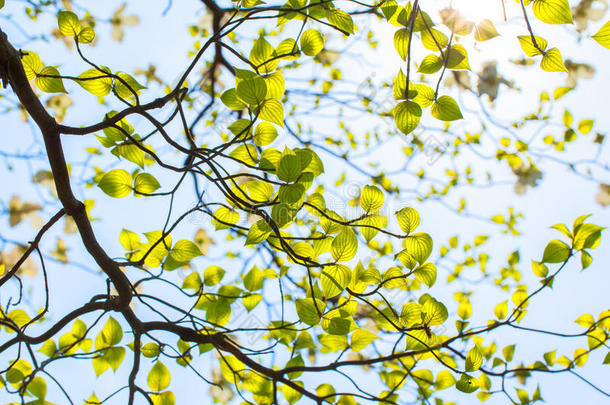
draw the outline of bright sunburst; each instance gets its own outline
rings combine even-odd
[[[493,21],[496,21],[503,18],[503,0],[453,0],[449,2],[443,1],[437,1],[440,7],[445,7],[449,5],[463,13],[468,19],[475,22],[479,22],[484,19],[489,19]]]

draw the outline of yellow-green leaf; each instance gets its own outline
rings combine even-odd
[[[282,103],[276,99],[270,98],[263,102],[260,108],[259,114],[259,118],[263,120],[268,121],[283,127],[284,109]]]
[[[538,36],[533,36],[533,40],[531,35],[518,36],[521,47],[527,56],[532,57],[541,54],[540,50],[545,51],[548,45],[547,41],[543,38]],[[535,39],[535,44],[533,43]]]
[[[549,24],[570,24],[573,22],[572,18],[571,9],[568,0],[535,0],[533,6],[534,15],[540,20]]]
[[[431,108],[431,115],[439,120],[444,121],[452,121],[462,119],[463,117],[459,107],[453,98],[449,96],[440,96],[436,101]]]
[[[137,196],[147,195],[152,193],[161,187],[159,183],[155,177],[148,173],[139,173],[134,180],[134,195]]]
[[[378,187],[374,186],[366,185],[363,189],[360,198],[360,204],[363,210],[368,213],[375,213],[379,211],[383,206],[385,197],[382,191]]]
[[[55,67],[50,66],[46,66],[38,73],[36,77],[35,82],[38,88],[43,91],[49,93],[67,93],[64,87],[63,82],[58,71]]]
[[[157,392],[162,391],[168,387],[170,383],[171,378],[170,373],[168,369],[161,361],[157,360],[155,364],[150,371],[147,377],[147,383],[150,389]]]
[[[398,129],[405,134],[408,134],[414,130],[418,126],[422,113],[421,107],[416,103],[412,101],[405,101],[398,104],[393,110],[394,118],[396,124]]]
[[[122,198],[130,194],[132,189],[132,176],[127,171],[120,169],[115,169],[105,174],[98,183],[98,186],[109,196],[117,198]]]
[[[314,56],[318,54],[324,47],[324,40],[322,36],[318,30],[312,28],[304,32],[301,37],[300,40],[301,49],[305,55],[310,56]]]
[[[74,13],[70,11],[60,11],[57,16],[59,30],[64,36],[72,37],[79,34],[81,30],[80,22],[78,16]]]
[[[596,34],[592,36],[593,39],[601,45],[609,49],[610,49],[610,21],[609,21],[604,24]]]
[[[485,19],[479,23],[475,25],[474,31],[474,36],[476,41],[486,41],[495,37],[499,35],[493,23],[489,19]]]
[[[542,59],[540,65],[542,69],[548,72],[568,72],[568,71],[564,64],[560,51],[556,47],[548,50]]]

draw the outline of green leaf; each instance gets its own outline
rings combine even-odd
[[[406,77],[402,70],[399,70],[398,74],[393,80],[394,85],[393,90],[393,95],[394,99],[398,100],[405,99],[414,99],[417,95],[417,91],[410,82],[410,89],[407,95],[406,88]]]
[[[223,206],[216,210],[213,215],[214,217],[212,222],[216,230],[227,229],[234,225],[239,221],[240,217],[239,212]]]
[[[300,52],[295,40],[290,38],[286,38],[280,43],[276,49],[276,54],[283,59],[290,60],[296,60],[300,56]]]
[[[371,331],[364,329],[357,329],[352,333],[350,347],[355,352],[359,352],[379,337]]]
[[[283,128],[284,113],[284,109],[282,103],[276,99],[270,98],[263,102],[260,108],[258,117],[263,120],[279,125]]]
[[[456,388],[460,391],[466,393],[472,393],[479,389],[479,382],[477,379],[470,376],[466,374],[462,374],[460,379],[456,383]]]
[[[290,404],[292,404],[298,402],[301,398],[303,394],[300,392],[287,385],[282,385],[281,390],[286,400]],[[302,387],[304,386],[304,383],[300,381],[292,381],[296,384]]]
[[[459,107],[453,98],[449,96],[440,96],[436,101],[431,108],[431,112],[432,116],[439,120],[444,121],[452,121],[462,119],[463,117]]]
[[[356,236],[354,232],[351,228],[344,228],[335,238],[332,242],[331,247],[331,254],[333,258],[336,262],[342,262],[351,260],[356,254],[358,246],[358,242]]]
[[[148,173],[139,173],[134,180],[134,185],[133,183],[134,191],[134,195],[137,196],[147,195],[152,193],[161,187],[159,183],[155,177]]]
[[[578,127],[578,131],[584,134],[589,134],[592,129],[594,124],[594,120],[583,120],[579,122]]]
[[[445,64],[448,69],[455,70],[470,70],[468,55],[466,50],[463,46],[458,44],[454,44],[449,48],[445,51]]]
[[[267,86],[264,79],[256,75],[251,77],[241,80],[237,83],[236,90],[238,97],[245,102],[252,105],[257,105],[265,100],[267,92]]]
[[[499,35],[493,23],[489,19],[485,19],[479,23],[475,25],[474,31],[474,37],[476,41],[486,41],[491,39]]]
[[[421,308],[422,314],[422,320],[429,326],[433,326],[440,325],[445,322],[448,317],[447,309],[444,304],[438,301],[431,297],[429,297],[424,303]]]
[[[224,355],[219,360],[221,372],[224,378],[228,381],[234,383],[242,380],[244,376],[245,372],[245,367],[243,363],[238,359],[234,356],[231,355],[229,356]]]
[[[441,370],[438,374],[434,383],[434,386],[435,390],[442,390],[447,388],[455,384],[456,381],[455,378],[451,372],[447,370]]]
[[[540,20],[549,24],[570,24],[573,22],[572,18],[571,9],[568,0],[535,0],[533,6],[534,15]]]
[[[194,258],[202,255],[200,248],[193,242],[189,240],[180,240],[171,248],[170,254],[176,261],[181,262],[188,262]]]
[[[405,207],[395,213],[398,223],[402,231],[409,234],[417,228],[420,222],[420,217],[418,213],[414,208],[410,207]]]
[[[265,220],[260,220],[251,226],[246,239],[245,245],[253,245],[258,244],[266,240],[269,235],[270,235],[272,230],[270,226]]]
[[[542,59],[540,65],[543,70],[549,72],[569,72],[565,66],[561,54],[557,48],[553,48],[548,50]]]
[[[243,282],[245,287],[250,291],[255,291],[261,289],[263,285],[265,279],[264,274],[257,266],[254,266],[249,272],[242,276]]]
[[[432,263],[428,262],[421,265],[414,270],[414,274],[417,279],[425,284],[430,287],[436,282],[437,273],[436,266]]]
[[[251,166],[255,166],[257,162],[258,158],[258,152],[254,145],[248,144],[242,144],[238,146],[233,150],[229,154],[229,155],[243,164]]]
[[[94,68],[81,73],[78,77],[77,83],[83,88],[94,95],[101,97],[108,95],[112,89],[113,81],[109,75],[111,71],[107,68],[102,67],[103,73]]]
[[[265,181],[259,180],[252,181],[248,181],[247,183],[243,183],[248,194],[251,199],[257,202],[265,202],[270,201],[273,193],[273,186],[269,183]]]
[[[115,198],[122,198],[130,194],[132,189],[132,177],[127,171],[120,169],[115,169],[105,174],[98,183],[98,186],[108,195]]]
[[[175,396],[172,391],[165,391],[165,392],[158,394],[151,394],[150,397],[153,403],[153,405],[174,405],[175,403]]]
[[[417,70],[419,73],[430,74],[436,73],[438,71],[443,67],[443,62],[441,58],[434,54],[430,54],[423,58]]]
[[[403,28],[395,32],[394,37],[394,45],[400,57],[405,61],[407,56],[408,51],[409,41],[410,36],[408,28]]]
[[[509,345],[504,347],[502,351],[504,357],[507,362],[509,362],[513,359],[516,346],[513,344],[514,345]]]
[[[262,299],[262,295],[261,294],[253,293],[255,294],[251,294],[244,296],[242,296],[242,301],[244,306],[248,312],[255,308]]]
[[[50,66],[46,66],[40,71],[36,77],[35,82],[38,88],[43,91],[49,93],[67,93],[64,87],[63,82],[57,69]]]
[[[582,252],[581,250],[581,265],[583,270],[590,266],[593,260],[592,256],[587,252],[583,250]]]
[[[481,367],[483,359],[482,354],[479,348],[475,345],[468,353],[466,357],[465,364],[465,371],[470,372],[478,370]]]
[[[77,41],[80,43],[86,44],[90,43],[94,40],[95,36],[95,31],[89,26],[81,26],[81,30],[77,37]]]
[[[261,35],[254,43],[251,51],[249,57],[250,62],[257,67],[258,71],[265,73],[269,73],[275,70],[279,61],[279,58],[275,58],[275,52],[273,46]]]
[[[593,39],[601,45],[609,49],[610,49],[610,21],[609,21],[604,24],[596,34],[592,36]]]
[[[301,165],[299,157],[292,151],[286,148],[282,154],[279,163],[278,171],[277,175],[280,180],[287,182],[292,182],[296,181],[299,177],[301,173]]]
[[[311,326],[314,326],[318,324],[320,320],[320,317],[316,309],[316,306],[322,314],[326,305],[321,301],[316,299],[314,305],[314,299],[310,298],[304,299],[297,299],[295,302],[297,315],[301,321]]]
[[[141,93],[139,91],[146,88],[140,84],[130,75],[126,73],[118,73],[117,76],[122,80],[115,79],[114,85],[114,89],[116,93],[120,98],[127,99],[132,98]]]
[[[424,233],[419,233],[408,236],[404,240],[403,245],[406,249],[409,254],[419,263],[424,263],[430,255],[432,251],[433,246],[433,242],[431,238],[428,234]]]
[[[170,383],[171,377],[170,373],[168,369],[162,362],[157,360],[147,376],[147,383],[150,389],[157,392],[162,391],[168,387]]]
[[[434,90],[430,87],[424,84],[416,84],[415,86],[417,90],[417,94],[413,100],[415,102],[421,106],[422,108],[426,108],[433,104],[435,100],[435,94]]]
[[[21,60],[27,79],[30,80],[34,79],[43,68],[44,66],[37,54],[31,51],[24,51],[24,55]]]
[[[350,34],[354,34],[354,24],[352,19],[350,15],[344,11],[335,8],[333,9],[327,10],[326,16],[329,22],[334,26],[338,28],[344,32]]]
[[[379,230],[385,228],[387,225],[387,217],[380,215],[374,214],[368,216],[360,221],[358,221],[359,229],[362,235],[368,243],[370,241],[378,234]]]
[[[220,267],[216,266],[209,266],[204,272],[204,284],[207,286],[213,286],[217,284],[221,281],[225,274],[225,270]]]
[[[379,188],[375,186],[365,185],[362,191],[360,198],[360,204],[363,210],[368,213],[375,213],[379,211],[383,206],[385,198],[383,192]]]
[[[57,346],[53,340],[49,339],[42,345],[42,347],[37,351],[44,354],[48,357],[52,357],[57,351]]]
[[[581,250],[587,248],[592,248],[598,244],[601,237],[601,231],[606,228],[593,224],[585,223],[575,228],[575,234],[573,242],[573,248],[577,250]]]
[[[431,27],[430,30],[425,30],[421,32],[421,41],[423,45],[426,49],[434,51],[438,51],[444,49],[448,44],[448,37],[443,33]]]
[[[148,358],[152,358],[156,357],[161,353],[159,345],[155,343],[151,342],[149,342],[142,346],[140,350],[141,350],[142,355]]]
[[[548,269],[546,265],[544,263],[538,262],[532,260],[532,269],[535,275],[542,278],[546,277],[548,273]]]
[[[66,36],[71,37],[78,35],[81,30],[80,22],[78,16],[74,13],[70,11],[60,11],[57,15],[58,26],[61,33]]]
[[[569,258],[571,251],[570,247],[565,243],[559,240],[554,239],[545,248],[541,262],[548,263],[558,263],[563,262]]]
[[[351,279],[351,271],[347,266],[341,264],[326,266],[321,270],[320,281],[322,289],[326,298],[331,298],[340,294],[348,285]]]
[[[285,90],[285,83],[284,78],[280,70],[273,73],[265,77],[264,77],[267,87],[267,93],[266,98],[273,98],[279,100],[283,97]]]
[[[416,103],[412,101],[405,101],[398,104],[393,110],[394,118],[396,124],[398,129],[405,134],[408,134],[414,130],[418,126],[422,113],[421,107]]]
[[[258,146],[262,147],[270,144],[277,138],[278,134],[276,128],[272,125],[267,122],[262,122],[257,125],[254,134],[254,143]]]
[[[28,314],[24,311],[20,309],[16,309],[11,311],[6,315],[20,328],[29,323],[31,319]],[[10,326],[6,325],[5,326],[6,331],[11,333],[14,332],[13,327],[8,327]]]
[[[113,346],[119,343],[122,339],[123,334],[122,329],[120,325],[113,317],[109,317],[105,325],[98,335],[95,341],[95,348],[98,350]]]
[[[318,30],[312,28],[307,30],[301,35],[300,42],[301,49],[304,54],[308,56],[314,56],[321,52],[324,47],[324,39]]]
[[[222,102],[229,108],[233,110],[242,110],[246,108],[247,104],[242,101],[238,96],[235,87],[224,92],[220,97]]]
[[[45,399],[47,391],[47,386],[46,382],[43,378],[39,377],[34,377],[27,386],[27,391],[33,395],[41,400]],[[43,405],[43,403],[40,404]]]
[[[537,49],[533,42],[531,35],[524,35],[522,36],[518,36],[518,39],[523,50],[527,56],[532,57],[541,54],[540,50],[545,51],[548,45],[547,41],[543,38],[538,36],[534,36],[535,42],[538,47]]]

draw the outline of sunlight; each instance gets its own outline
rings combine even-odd
[[[469,19],[477,23],[484,19],[489,19],[495,22],[504,19],[502,0],[453,0],[449,2],[445,1],[438,1],[439,9],[450,5],[459,10]]]

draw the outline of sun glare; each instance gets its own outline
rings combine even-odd
[[[462,13],[469,19],[477,23],[485,19],[489,19],[493,21],[497,21],[504,18],[503,7],[503,0],[454,0],[450,2],[452,7],[458,10]],[[444,2],[446,7],[447,3],[448,2]]]

